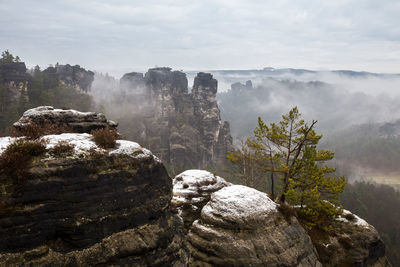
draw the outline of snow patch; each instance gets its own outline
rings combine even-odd
[[[52,148],[60,142],[65,142],[74,146],[74,153],[75,155],[79,155],[87,153],[92,149],[95,149],[100,152],[106,151],[97,146],[91,139],[92,139],[92,135],[85,133],[80,134],[76,133],[62,133],[64,134],[54,135],[47,135],[42,137],[42,140],[46,140],[47,144],[45,148],[50,149]]]
[[[15,141],[18,138],[8,137],[1,137],[0,140],[0,154],[6,149],[8,145]]]
[[[116,142],[117,144],[117,148],[109,152],[110,155],[117,154],[123,154],[132,156],[136,158],[145,158],[154,157],[155,161],[160,160],[154,156],[153,155],[150,151],[142,147],[137,143],[129,141],[123,140],[117,140]]]
[[[51,106],[41,106],[36,108],[30,109],[28,110],[23,113],[23,116],[28,117],[32,117],[43,116],[43,114],[51,113],[68,114],[72,116],[76,116],[80,117],[81,116],[85,116],[95,114],[94,112],[81,112],[76,110],[70,109],[66,110],[60,109],[55,109]]]
[[[352,223],[358,226],[359,226],[367,228],[372,227],[369,223],[364,220],[351,212],[347,210],[343,209],[343,215],[342,213],[341,217],[337,218],[337,220],[343,222]],[[352,220],[350,221],[344,217],[347,215],[348,215],[351,214],[355,217],[355,220]]]
[[[99,152],[107,153],[107,150],[98,147],[94,141],[92,141],[92,135],[87,133],[62,133],[64,134],[52,135],[48,135],[41,137],[41,140],[44,140],[46,145],[46,149],[50,149],[57,145],[60,142],[65,142],[74,146],[74,153],[73,157],[77,156],[86,155],[90,150],[94,149]],[[155,161],[160,162],[160,160],[152,154],[149,150],[142,147],[137,143],[129,141],[123,140],[116,140],[116,148],[108,152],[110,155],[117,154],[125,154],[135,158],[142,159],[152,157]],[[2,137],[0,140],[0,154],[4,151],[8,145],[15,141],[18,138],[6,137]]]
[[[231,184],[227,182],[222,178],[204,170],[192,169],[194,170],[187,170],[176,176],[173,180],[173,186],[174,200],[178,202],[186,202],[195,203],[204,201],[211,193]]]

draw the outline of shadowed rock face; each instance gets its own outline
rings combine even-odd
[[[199,73],[195,78],[192,92],[188,94],[188,82],[185,74],[179,71],[173,71],[169,68],[152,68],[144,76],[139,73],[127,73],[121,78],[120,85],[121,91],[126,95],[125,100],[129,102],[139,110],[135,124],[137,131],[133,137],[152,149],[152,151],[166,163],[183,168],[198,167],[204,167],[208,164],[224,161],[228,152],[232,150],[232,140],[228,123],[222,123],[216,99],[217,87],[217,82],[210,73]]]

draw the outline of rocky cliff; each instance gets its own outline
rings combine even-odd
[[[5,99],[5,103],[0,103],[1,105],[8,106],[18,100],[22,94],[26,93],[30,85],[32,78],[27,72],[26,64],[22,62],[11,62],[9,63],[4,63],[0,64],[0,83],[2,83],[6,90]]]
[[[217,82],[211,74],[200,73],[195,77],[192,92],[188,92],[188,83],[185,73],[178,71],[173,71],[169,68],[155,68],[149,70],[145,75],[135,72],[126,74],[121,78],[120,87],[123,94],[123,101],[128,102],[135,111],[131,116],[135,126],[131,138],[138,140],[147,146],[167,164],[183,168],[194,167],[200,168],[213,163],[224,161],[228,152],[232,150],[232,138],[230,134],[229,123],[221,121],[220,112],[216,99],[217,87]]]
[[[58,65],[58,64],[54,67],[49,67],[42,72],[46,73],[49,77],[57,79],[60,84],[63,85],[69,86],[74,88],[78,91],[83,93],[87,93],[91,90],[91,85],[94,79],[94,74],[92,71],[86,70],[78,65],[72,66],[68,64],[64,65]]]

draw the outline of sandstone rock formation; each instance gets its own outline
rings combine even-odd
[[[60,84],[73,87],[80,92],[87,93],[91,90],[91,85],[94,79],[94,72],[86,70],[78,65],[72,66],[68,64],[64,65],[58,65],[58,64],[54,67],[49,67],[42,72],[46,73],[50,77],[58,80]]]
[[[175,166],[179,166],[183,169],[192,167],[201,168],[209,164],[224,161],[228,152],[232,150],[232,138],[230,134],[229,123],[221,121],[220,112],[216,100],[217,82],[211,74],[200,73],[195,77],[192,92],[188,93],[188,83],[185,73],[178,71],[173,71],[169,68],[152,68],[144,75],[135,72],[126,74],[121,78],[120,86],[124,101],[130,103],[131,108],[135,108],[136,114],[132,114],[133,126],[124,130],[131,133],[131,138],[144,144],[149,148],[166,163]]]
[[[160,160],[149,151],[134,142],[118,140],[115,148],[107,150],[100,149],[92,140],[89,133],[67,133],[58,135],[42,136],[48,150],[61,142],[68,143],[74,146],[74,152],[68,156],[55,156],[48,153],[35,159],[29,167],[29,179],[21,183],[9,177],[1,175],[0,216],[0,266],[82,266],[105,265],[148,266],[162,265],[175,266],[185,266],[187,255],[181,219],[169,211],[172,194],[172,182]],[[0,154],[16,138],[0,138]],[[96,116],[85,117],[88,123],[92,117],[95,123]],[[53,111],[56,115],[58,110],[48,110],[44,117]],[[79,118],[80,112],[72,112]]]
[[[243,186],[229,184],[222,178],[205,171],[195,170],[190,170],[182,173],[174,178],[174,194],[173,201],[185,223],[188,245],[191,256],[189,265],[196,266],[390,266],[385,255],[385,246],[373,226],[347,211],[334,222],[332,231],[322,232],[318,230],[306,231],[295,217],[288,217],[281,214],[277,206],[267,195],[256,190]]]
[[[13,127],[20,131],[34,124],[45,125],[43,124],[49,123],[59,125],[64,125],[73,132],[80,133],[89,133],[93,130],[109,127],[111,129],[115,129],[118,124],[110,120],[107,120],[104,114],[91,112],[81,112],[74,110],[69,109],[67,110],[59,109],[55,109],[50,106],[41,106],[26,111],[23,115],[17,122],[13,124]]]
[[[24,62],[12,62],[10,63],[2,63],[0,66],[0,76],[2,79],[0,83],[3,83],[7,91],[6,94],[6,103],[0,103],[3,105],[7,106],[11,104],[17,100],[22,95],[20,94],[26,93],[30,85],[32,79],[30,75],[27,73],[27,69]]]
[[[318,252],[320,260],[324,266],[391,266],[388,261],[385,255],[385,246],[378,233],[375,228],[364,220],[346,210],[344,210],[343,214],[334,222],[332,231],[330,233],[325,233],[314,230],[310,232],[314,244]]]
[[[211,199],[202,209],[200,218],[194,222],[187,237],[191,256],[190,264],[194,266],[202,265],[223,266],[322,266],[318,260],[318,256],[310,238],[295,218],[288,223],[277,209],[275,203],[265,194],[245,186],[234,185],[225,187],[211,195]]]

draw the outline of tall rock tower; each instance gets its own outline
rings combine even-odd
[[[202,168],[209,164],[218,163],[225,160],[227,153],[232,150],[232,139],[229,128],[229,123],[221,121],[220,113],[216,99],[217,87],[217,80],[209,73],[198,73],[195,79],[192,92],[188,93],[188,81],[185,73],[178,71],[173,71],[169,68],[152,68],[144,76],[139,73],[127,73],[121,78],[120,85],[121,90],[125,96],[125,101],[130,101],[140,112],[135,120],[136,135],[131,137],[141,142],[150,149],[166,163],[179,168]]]

